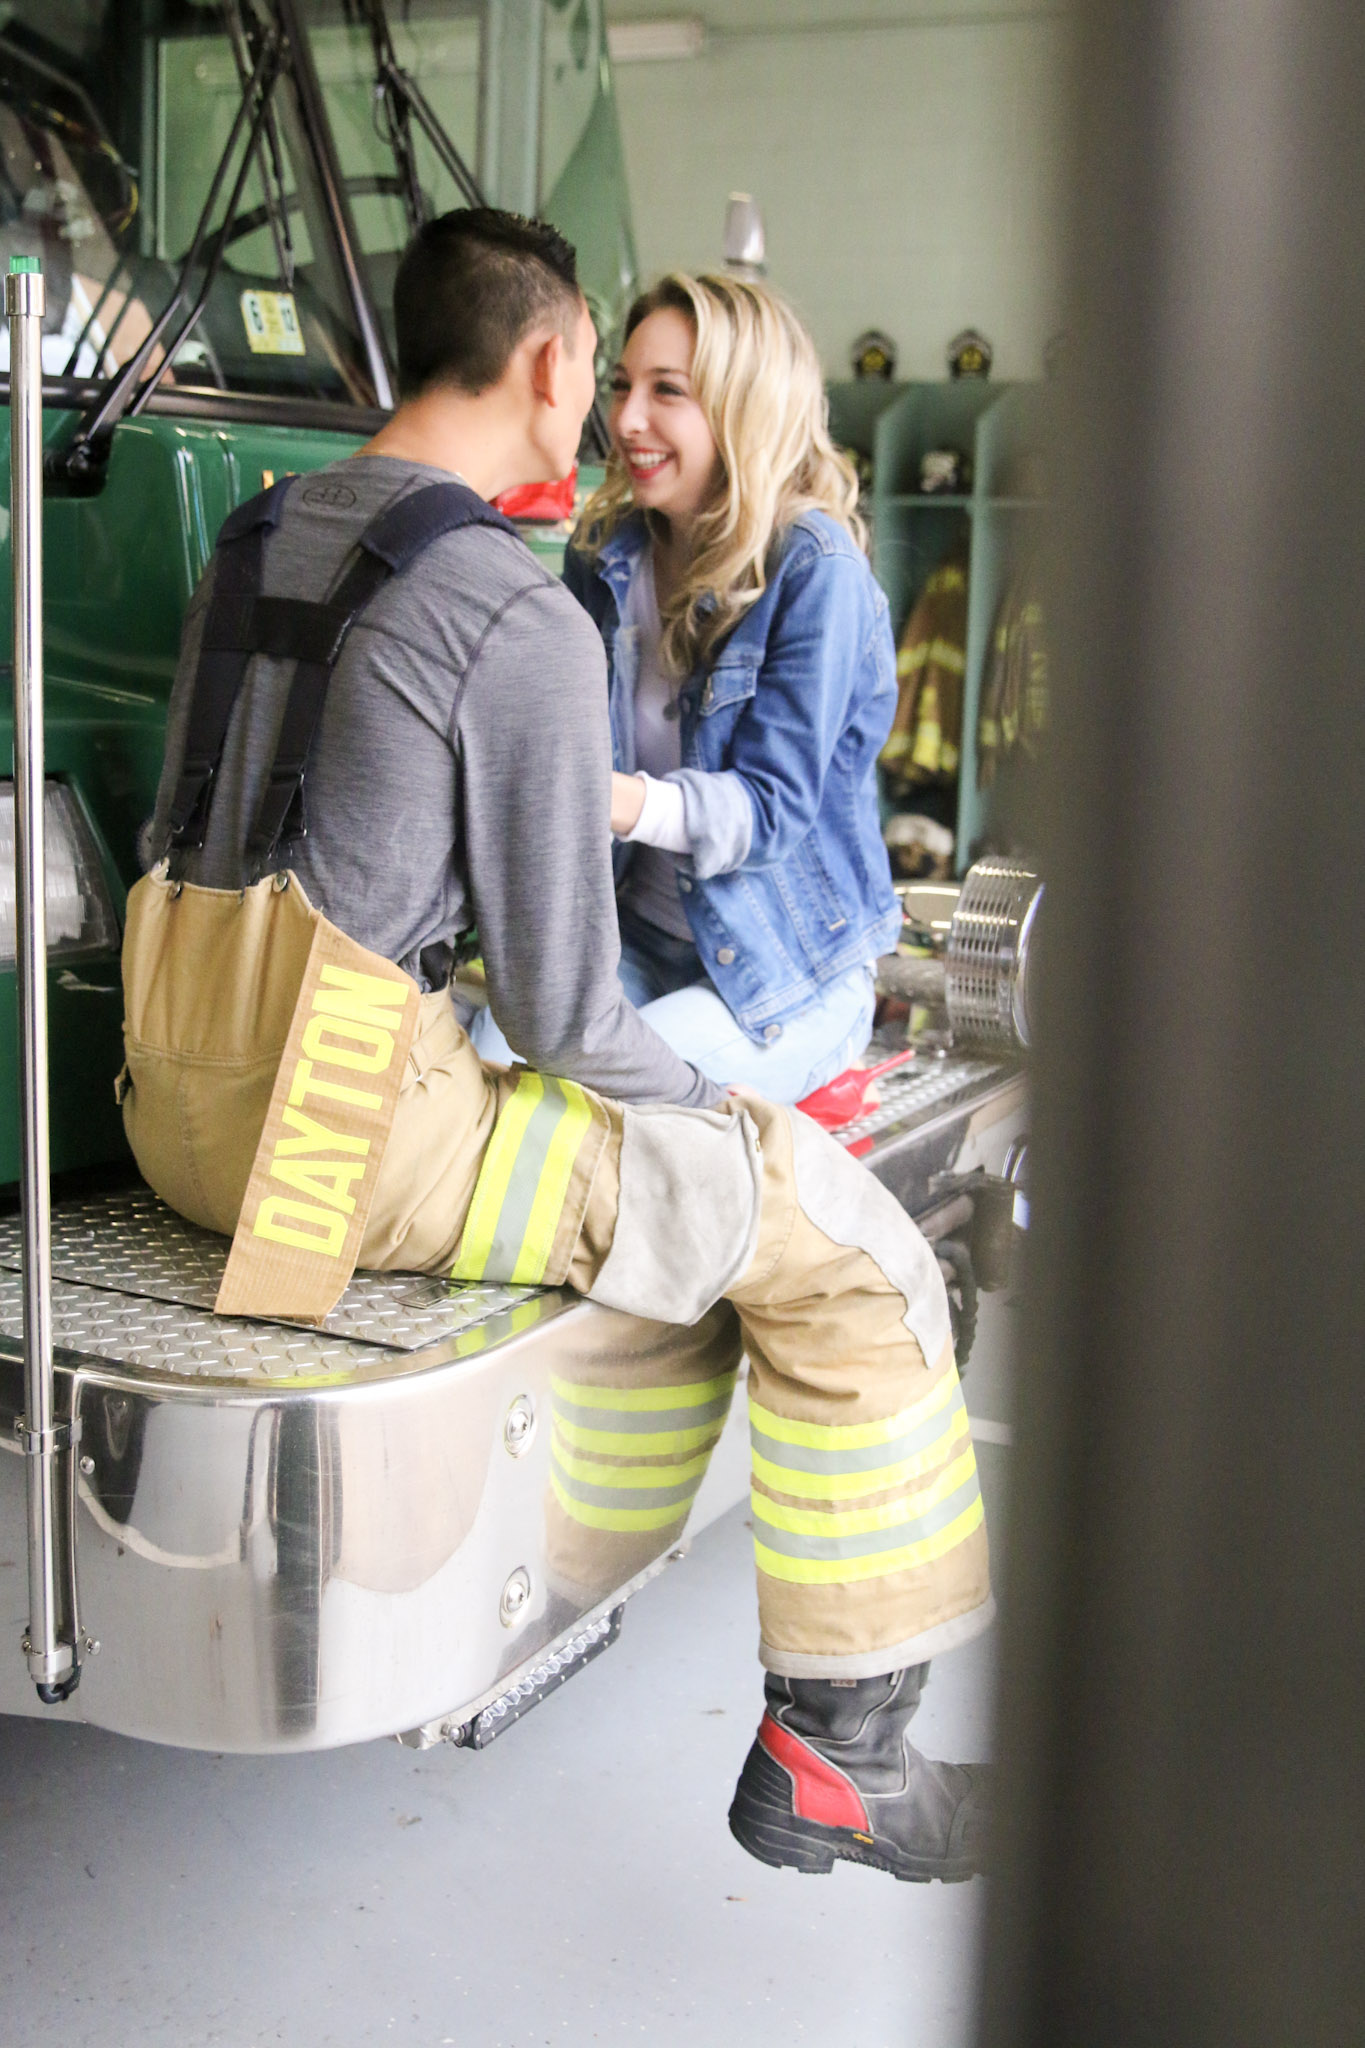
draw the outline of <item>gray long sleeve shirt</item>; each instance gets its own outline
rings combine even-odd
[[[376,596],[349,635],[333,674],[305,779],[307,832],[288,857],[314,906],[362,945],[398,963],[426,988],[444,982],[459,938],[476,923],[492,1004],[509,1042],[530,1064],[620,1099],[709,1106],[720,1092],[664,1044],[626,1000],[617,977],[619,953],[609,830],[611,756],[604,651],[592,621],[519,540],[493,527],[470,526],[439,539]],[[264,552],[264,594],[322,600],[332,592],[364,528],[391,502],[450,473],[391,457],[356,456],[297,481]],[[248,877],[244,847],[273,755],[294,664],[261,655],[252,660],[229,728],[203,851],[175,856],[175,874],[212,888],[239,888]],[[213,575],[211,567],[192,598],[168,715],[167,751],[147,846],[153,859],[164,849]]]

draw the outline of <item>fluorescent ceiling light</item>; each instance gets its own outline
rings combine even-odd
[[[608,24],[607,32],[609,55],[614,64],[685,59],[698,57],[705,49],[706,29],[703,19],[694,15]]]

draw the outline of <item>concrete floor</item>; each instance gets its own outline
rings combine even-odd
[[[761,1707],[749,1538],[743,1508],[732,1511],[629,1606],[620,1643],[486,1752],[407,1752],[391,1742],[313,1756],[259,1759],[165,1751],[85,1728],[32,1721],[0,1721],[0,2039],[10,2048],[266,2048],[379,2048],[516,2048],[635,2041],[661,2048],[968,2048],[984,1884],[914,1887],[847,1865],[823,1879],[770,1870],[748,1858],[729,1837],[724,1814]],[[927,1753],[968,1758],[987,1753],[994,1638],[988,1636],[937,1664],[915,1732]],[[1009,1416],[999,1308],[991,1302],[968,1384],[988,1513],[999,1530]]]

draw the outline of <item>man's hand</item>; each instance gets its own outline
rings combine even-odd
[[[644,804],[645,786],[643,777],[612,772],[611,781],[611,808],[610,823],[612,834],[623,837],[632,830],[638,821]]]

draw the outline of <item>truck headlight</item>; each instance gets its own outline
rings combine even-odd
[[[60,782],[48,780],[45,786],[46,911],[48,954],[117,950],[120,942],[119,925],[94,836],[72,789]],[[16,957],[14,782],[0,780],[0,964],[12,963]]]

